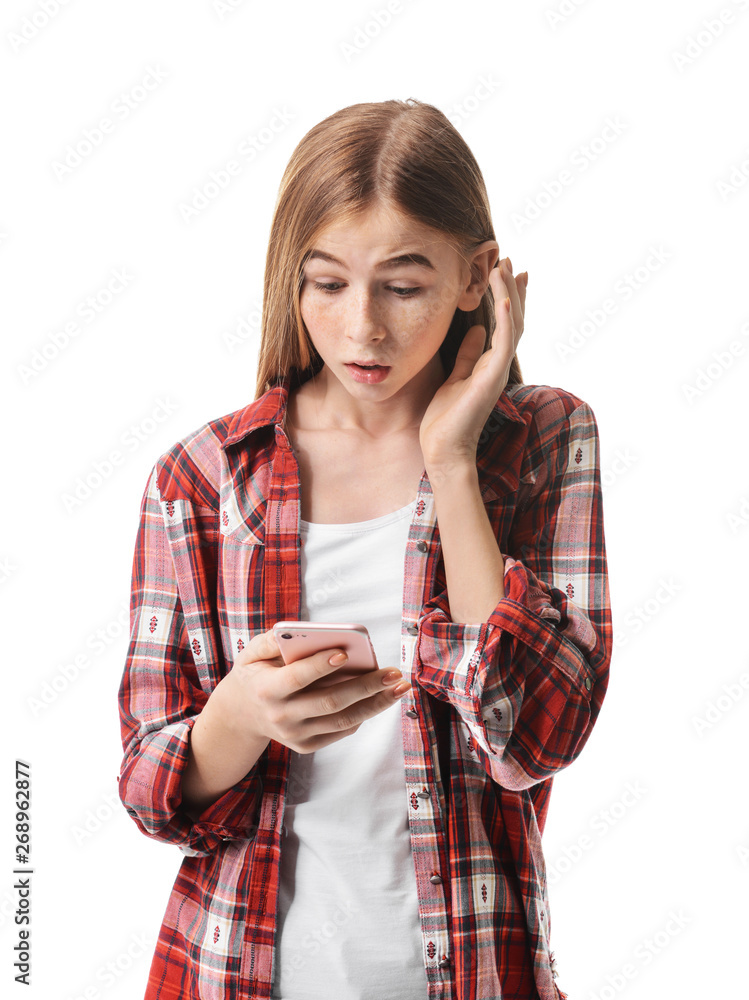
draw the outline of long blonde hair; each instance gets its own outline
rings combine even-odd
[[[477,162],[461,135],[440,109],[414,99],[361,103],[342,108],[313,127],[298,143],[283,174],[274,211],[265,266],[261,334],[256,385],[256,399],[290,373],[296,385],[321,369],[323,362],[310,339],[299,309],[304,265],[319,236],[330,224],[347,222],[379,203],[386,203],[437,232],[464,257],[486,240],[495,240],[486,188]],[[446,373],[450,374],[462,339],[471,325],[482,324],[486,330],[485,351],[489,348],[495,323],[493,292],[489,286],[477,309],[467,312],[457,308],[439,351]],[[518,359],[514,354],[507,384],[523,382]]]

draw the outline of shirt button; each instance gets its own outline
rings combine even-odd
[[[591,689],[591,682],[589,678],[586,678],[584,683],[585,683],[586,690],[590,691]]]
[[[430,877],[430,881],[435,884],[441,884],[443,880],[441,876],[435,871]]]
[[[424,552],[428,551],[428,544],[424,540],[420,540],[416,543],[416,547],[419,551]]]
[[[413,709],[407,709],[406,711],[405,709],[405,714],[411,718],[417,718],[417,712]]]
[[[430,792],[426,789],[422,789],[417,792],[418,797],[426,798],[430,797]]]
[[[407,633],[411,635],[417,635],[418,633],[418,626],[415,625],[411,625],[406,628]]]
[[[445,956],[439,961],[438,966],[440,968],[444,968],[449,967],[450,963],[450,959]]]

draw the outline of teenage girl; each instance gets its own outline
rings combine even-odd
[[[553,775],[576,758],[591,732],[607,687],[611,634],[596,425],[590,406],[564,389],[524,384],[515,351],[523,331],[528,276],[499,255],[482,174],[465,142],[442,112],[427,103],[394,100],[343,108],[303,136],[284,174],[270,231],[255,400],[241,410],[209,421],[158,458],[143,495],[133,569],[130,645],[119,697],[124,747],[119,793],[143,833],[180,847],[184,857],[163,921],[146,991],[147,999],[222,998],[429,1000],[558,1000],[541,838]],[[366,624],[380,668],[330,686],[342,661],[332,647],[285,665],[270,629],[279,619]]]

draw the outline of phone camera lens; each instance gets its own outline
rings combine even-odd
[[[292,636],[290,633],[286,632],[281,635],[281,637],[285,639],[289,639],[293,637]]]

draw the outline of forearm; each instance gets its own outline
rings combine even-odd
[[[447,472],[436,466],[426,470],[432,487],[442,548],[451,618],[454,623],[475,624],[485,622],[504,594],[504,561],[481,497],[477,467],[473,465],[453,464]]]
[[[249,731],[246,720],[237,719],[232,709],[233,697],[228,674],[219,684],[209,698],[191,730],[188,762],[182,776],[182,803],[188,813],[195,818],[249,772],[269,744],[269,739],[259,738]]]

